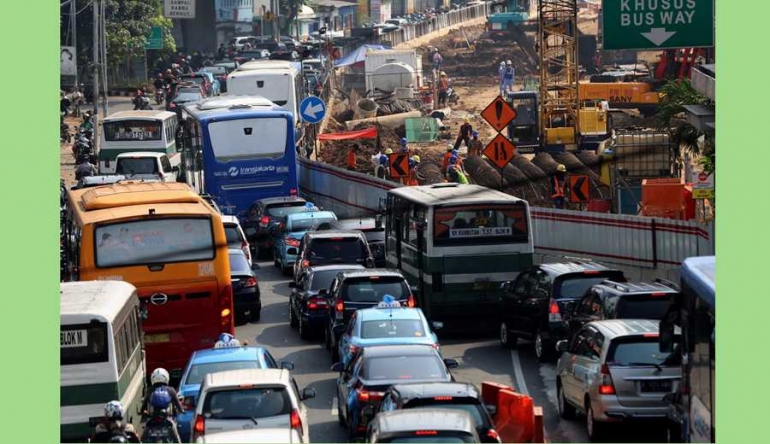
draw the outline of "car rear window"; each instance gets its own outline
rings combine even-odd
[[[240,272],[249,272],[251,269],[246,258],[243,254],[229,254],[230,262],[231,273]]]
[[[333,222],[335,219],[332,217],[319,217],[315,218],[296,219],[291,221],[291,226],[290,228],[292,232],[296,232],[311,231],[317,229],[320,224],[324,223]]]
[[[190,76],[188,77],[183,77],[184,81],[189,81],[200,85],[201,84],[205,83],[205,78],[202,76]]]
[[[330,285],[334,278],[339,272],[339,270],[330,270],[328,271],[324,271],[314,272],[312,276],[311,285],[310,290],[315,291],[322,289],[329,289]]]
[[[353,302],[378,302],[382,301],[385,295],[391,295],[397,300],[406,299],[410,293],[408,286],[403,279],[392,277],[388,278],[377,276],[357,278],[345,280],[344,287],[342,291],[343,300]]]
[[[385,234],[384,230],[378,230],[374,231],[364,231],[365,236],[368,242],[384,242],[385,240]]]
[[[621,282],[625,281],[622,272],[610,272],[602,272],[594,274],[570,274],[563,277],[557,278],[553,292],[553,299],[576,299],[582,297],[588,289],[594,285],[599,284],[608,279],[615,281]]]
[[[366,321],[362,323],[361,332],[361,338],[366,339],[397,338],[420,338],[427,337],[423,323],[419,320],[415,319],[397,319],[395,320],[386,320]]]
[[[305,202],[286,202],[288,203],[275,204],[267,206],[266,212],[269,216],[274,217],[281,217],[285,216],[289,214],[293,214],[303,212],[305,208]]]
[[[342,263],[363,264],[366,256],[366,252],[362,240],[356,236],[355,237],[319,238],[313,239],[309,249],[309,254],[308,258],[311,265],[323,264]]]
[[[292,406],[288,393],[284,387],[258,387],[256,388],[220,390],[210,392],[206,398],[202,410],[204,418],[215,420],[247,420],[286,415],[291,414]]]
[[[660,296],[646,295],[627,297],[620,297],[616,305],[615,315],[617,319],[629,318],[661,320],[666,312],[670,303],[673,293]]]
[[[258,360],[254,359],[255,360],[243,361],[221,362],[194,365],[191,367],[184,385],[189,384],[202,384],[203,380],[207,374],[231,370],[252,369],[256,369],[263,368]]]
[[[437,356],[388,356],[388,357],[370,358],[366,365],[365,379],[374,381],[383,380],[427,380],[431,379],[442,380],[446,377],[443,363]]]
[[[659,348],[658,335],[648,337],[624,337],[613,340],[608,351],[606,362],[610,364],[622,366],[649,365],[659,365],[664,366],[681,364],[680,353],[676,349],[671,352],[661,352]]]
[[[447,397],[440,396],[441,399],[427,398],[416,399],[408,403],[404,407],[405,409],[424,408],[443,408],[456,410],[460,410],[468,412],[478,426],[488,426],[485,413],[483,412],[484,408],[481,404],[478,399],[467,397],[449,397],[453,399],[443,399]]]
[[[139,174],[157,174],[159,173],[157,160],[154,158],[127,157],[118,159],[116,170],[116,174],[120,174],[128,176]]]
[[[225,225],[225,232],[228,245],[235,245],[240,248],[243,240],[241,236],[240,230],[238,230],[237,226],[233,225]]]

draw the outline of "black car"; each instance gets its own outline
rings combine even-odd
[[[490,413],[482,401],[480,392],[471,383],[453,383],[401,384],[391,386],[385,393],[377,414],[390,411],[403,410],[423,411],[425,409],[437,408],[464,411],[470,414],[472,418],[481,441],[485,443],[501,443],[500,438],[494,427]]]
[[[662,320],[672,300],[678,292],[678,287],[674,284],[659,279],[653,283],[637,282],[633,283],[627,282],[623,283],[607,280],[588,289],[583,298],[573,303],[573,309],[567,311],[565,318],[569,326],[569,338],[571,339],[583,325],[589,322],[610,319],[645,319]]]
[[[254,202],[247,213],[243,227],[252,248],[256,253],[256,257],[267,257],[272,247],[273,236],[270,230],[276,228],[283,217],[288,214],[297,213],[305,211],[306,200],[300,197],[294,196],[288,196],[286,197],[276,197],[261,199]]]
[[[375,262],[375,267],[386,268],[385,251],[385,230],[378,218],[361,218],[359,219],[346,219],[338,221],[332,225],[335,229],[350,230],[358,230],[364,233]]]
[[[354,264],[363,265],[368,268],[374,268],[374,260],[365,237],[361,231],[321,230],[320,224],[317,231],[306,232],[300,241],[296,260],[294,264],[294,281],[297,282],[304,270],[311,266],[337,264]]]
[[[329,295],[331,304],[328,310],[328,325],[325,335],[325,345],[331,352],[333,362],[339,360],[337,343],[344,331],[351,317],[356,310],[376,307],[383,299],[384,295],[391,295],[404,307],[415,307],[413,292],[404,276],[398,270],[386,269],[347,270],[339,273],[330,284]]]
[[[337,382],[338,418],[340,425],[346,426],[351,440],[365,434],[369,421],[373,418],[385,391],[392,385],[407,382],[413,383],[436,382],[452,382],[453,378],[448,368],[457,368],[458,362],[452,359],[442,359],[438,351],[429,345],[384,345],[364,348],[349,361],[348,365],[338,362],[332,366],[332,370],[340,372]]]
[[[301,277],[298,283],[289,282],[289,287],[293,289],[289,297],[289,323],[292,328],[298,328],[301,339],[308,339],[312,331],[324,331],[328,323],[329,291],[330,284],[339,272],[351,270],[365,270],[362,265],[327,265],[326,266],[310,267]]]
[[[367,430],[367,442],[372,443],[472,443],[487,442],[480,439],[474,428],[474,423],[471,415],[464,411],[452,410],[441,408],[430,408],[430,409],[390,411],[379,414],[372,420]]]
[[[259,321],[261,314],[261,300],[259,287],[257,278],[243,251],[237,248],[230,248],[229,255],[233,296],[234,315],[237,322],[245,322],[245,320],[252,322]]]
[[[561,315],[567,312],[567,303],[573,303],[584,295],[587,289],[608,279],[619,282],[626,282],[623,271],[609,268],[597,263],[586,261],[576,262],[540,264],[522,271],[514,281],[507,281],[500,285],[503,291],[500,309],[501,320],[500,329],[500,340],[504,347],[514,347],[519,338],[535,340],[535,355],[542,362],[550,360],[556,355],[555,345],[557,341],[568,338],[568,325]]]

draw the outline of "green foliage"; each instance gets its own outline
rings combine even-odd
[[[282,19],[281,35],[288,35],[290,27],[297,15],[302,5],[307,4],[308,0],[280,0],[281,21]]]
[[[689,105],[706,104],[709,100],[696,91],[692,86],[689,79],[674,79],[667,82],[662,86],[660,90],[664,95],[658,106],[658,119],[661,125],[665,128],[670,128],[671,121],[676,115],[685,111],[684,106]]]
[[[159,26],[163,28],[164,44],[164,50],[176,51],[175,42],[170,33],[172,21],[162,16],[162,0],[105,0],[106,24],[107,56],[109,65],[115,65],[135,57],[143,57],[147,40],[153,26]]]

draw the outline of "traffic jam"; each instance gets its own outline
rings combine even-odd
[[[346,126],[332,118],[333,103],[346,102],[350,116],[361,111],[351,97],[334,93],[333,85],[354,76],[337,68],[346,34],[325,28],[301,43],[292,38],[236,36],[214,54],[190,56],[158,61],[157,80],[150,66],[144,65],[156,88],[141,88],[128,100],[103,93],[103,108],[83,113],[87,100],[77,88],[73,100],[62,92],[62,171],[60,200],[60,442],[257,443],[361,442],[391,443],[714,442],[715,255],[690,254],[641,270],[603,244],[594,255],[571,255],[564,227],[581,224],[622,229],[623,221],[606,222],[595,207],[596,182],[621,173],[604,160],[577,172],[565,159],[573,152],[600,151],[604,143],[582,135],[571,145],[561,139],[595,115],[610,135],[607,104],[579,110],[580,124],[545,100],[541,112],[523,109],[518,101],[550,94],[544,85],[535,93],[515,83],[512,60],[502,62],[478,118],[455,96],[449,100],[439,49],[427,51],[435,83],[420,90],[445,105],[384,115],[373,112]],[[444,7],[412,23],[409,14],[367,27],[371,33],[406,36],[441,20],[495,20],[507,14],[521,19],[551,0],[532,2],[478,2]],[[459,109],[457,141],[417,140],[406,119],[430,119],[436,138]],[[518,116],[532,113],[542,137],[532,155],[519,153]],[[554,164],[525,185],[515,189],[506,169],[535,166],[543,153]],[[651,229],[684,236],[688,231],[656,217]],[[484,31],[495,35],[532,25],[531,19]],[[363,59],[391,49],[365,49]],[[491,141],[482,152],[479,131]],[[145,93],[155,91],[156,110]],[[79,124],[73,139],[67,122]],[[643,225],[635,211],[631,228]],[[446,54],[447,66],[462,58]],[[411,48],[404,60],[418,57]]]

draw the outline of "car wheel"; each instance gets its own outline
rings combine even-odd
[[[297,326],[297,320],[294,315],[293,310],[292,304],[290,302],[289,307],[289,323],[291,328],[296,328]]]
[[[251,310],[249,318],[250,322],[257,322],[260,320],[261,316],[261,306],[260,308],[256,308]]]
[[[560,380],[557,380],[557,406],[560,417],[564,419],[573,419],[575,415],[575,407],[570,404],[565,398],[561,382]]]
[[[516,336],[511,334],[510,330],[504,320],[500,325],[500,334],[499,338],[501,343],[503,347],[512,348],[516,347],[518,340]]]
[[[586,399],[586,430],[589,438],[592,442],[597,440],[601,437],[603,429],[602,428],[603,424],[599,422],[595,421],[594,414],[590,401]]]
[[[299,318],[298,323],[299,331],[299,335],[302,340],[306,340],[309,339],[309,335],[307,322],[306,322]]]
[[[549,342],[543,338],[542,331],[539,328],[535,336],[534,347],[536,356],[539,362],[548,362],[553,354],[551,351],[551,346]]]

